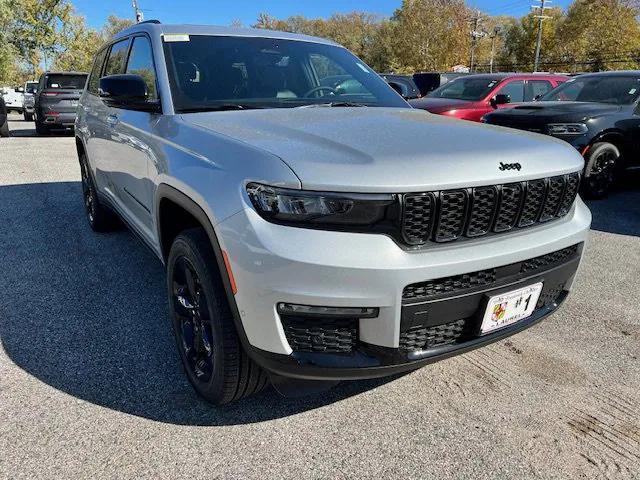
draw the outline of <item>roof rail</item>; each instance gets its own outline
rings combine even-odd
[[[144,21],[136,23],[139,24],[161,24],[160,20],[154,19]]]

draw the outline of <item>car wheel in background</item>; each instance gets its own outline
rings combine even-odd
[[[29,122],[33,121],[33,113],[29,113],[25,111],[23,115],[25,121],[29,121]]]
[[[116,218],[113,213],[102,205],[98,198],[96,189],[91,174],[88,169],[86,162],[86,158],[83,153],[80,157],[81,177],[83,197],[87,218],[92,229],[97,232],[107,232],[115,229],[118,223]]]
[[[586,165],[584,178],[582,184],[582,193],[586,198],[595,199],[600,199],[607,196],[614,183],[617,165],[620,156],[620,152],[616,146],[607,142],[598,142],[591,147],[585,156]]]
[[[167,285],[171,318],[177,346],[187,377],[197,393],[213,404],[222,405],[258,392],[266,386],[268,378],[265,372],[247,356],[241,345],[219,272],[216,267],[217,263],[208,237],[204,230],[197,228],[184,231],[178,236],[172,245],[167,262]]]
[[[9,137],[10,135],[8,121],[6,121],[1,125],[0,126],[0,137]]]

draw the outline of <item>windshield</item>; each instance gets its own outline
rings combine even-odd
[[[408,107],[405,101],[394,92],[380,77],[344,48],[303,41],[261,38],[196,35],[182,35],[177,39],[164,36],[164,46],[175,109],[181,112],[227,109],[295,107],[320,104],[336,106],[363,105],[367,106]]]
[[[79,90],[84,89],[87,76],[86,74],[50,74],[46,76],[45,88],[54,89],[58,88],[61,89],[70,89]]]
[[[572,79],[552,90],[538,100],[541,101],[567,101],[590,102],[607,103],[620,105],[633,103],[637,99],[640,92],[640,78],[629,76],[587,76]]]
[[[483,100],[499,82],[497,79],[477,77],[469,77],[467,78],[457,78],[441,86],[427,95],[429,97],[455,99],[473,101]]]

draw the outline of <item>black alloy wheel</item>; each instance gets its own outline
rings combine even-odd
[[[173,242],[167,260],[167,285],[171,321],[178,350],[187,378],[198,394],[215,405],[222,405],[259,392],[268,384],[268,375],[245,352],[241,343],[222,278],[224,271],[220,270],[208,235],[201,227],[182,231]]]
[[[178,337],[178,346],[182,349],[180,353],[189,376],[195,381],[208,383],[213,373],[214,362],[212,338],[212,327],[209,315],[207,298],[195,268],[188,258],[181,256],[176,261],[173,273],[173,294],[172,299],[174,311],[174,330]]]
[[[620,157],[620,152],[613,144],[602,142],[593,145],[587,155],[586,161],[585,176],[583,184],[583,192],[586,198],[599,199],[606,197],[614,184],[618,161]]]

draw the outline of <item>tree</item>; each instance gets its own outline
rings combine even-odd
[[[566,18],[558,32],[559,43],[563,45],[562,56],[565,62],[574,70],[580,69],[593,71],[617,69],[633,69],[638,68],[638,57],[640,53],[640,27],[637,20],[639,13],[637,2],[633,2],[621,0],[575,0],[569,8]]]
[[[530,13],[508,27],[506,31],[503,49],[498,61],[501,65],[501,69],[526,71],[533,68],[538,29],[537,13]],[[545,9],[544,15],[548,17],[543,22],[541,50],[541,67],[545,69],[545,63],[556,63],[560,55],[557,32],[564,20],[564,14],[560,8]]]

